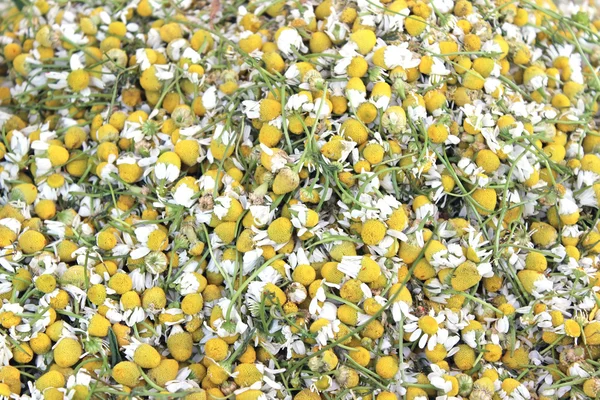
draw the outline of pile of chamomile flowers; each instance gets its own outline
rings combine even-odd
[[[0,399],[89,400],[99,399],[272,400],[449,400],[592,399],[600,397],[600,134],[597,126],[600,91],[600,17],[593,3],[541,0],[258,0],[225,2],[197,0],[19,0],[0,4]]]

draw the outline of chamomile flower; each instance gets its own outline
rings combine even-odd
[[[404,330],[410,334],[409,341],[418,341],[418,345],[421,349],[426,347],[431,350],[435,347],[437,343],[444,343],[448,337],[448,331],[444,328],[439,326],[445,321],[445,316],[442,314],[435,315],[433,310],[428,314],[418,318],[409,314],[407,319],[410,320],[404,325]]]

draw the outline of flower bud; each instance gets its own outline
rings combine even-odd
[[[278,195],[289,193],[296,189],[299,185],[300,181],[299,175],[289,167],[283,167],[278,173],[275,178],[273,182],[273,192]]]

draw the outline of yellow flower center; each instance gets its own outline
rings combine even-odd
[[[181,160],[179,156],[174,152],[166,152],[162,154],[159,156],[157,163],[163,163],[169,165],[173,165],[177,167],[177,168],[181,168]]]
[[[438,331],[439,327],[437,322],[433,317],[426,315],[428,316],[421,317],[418,322],[418,325],[421,330],[425,333],[429,335],[433,335],[434,334]]]
[[[581,329],[580,325],[574,320],[570,319],[564,322],[564,324],[565,334],[570,337],[579,337],[581,334]]]

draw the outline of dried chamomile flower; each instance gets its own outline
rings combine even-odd
[[[594,116],[598,113],[598,11],[596,5],[553,2],[392,1],[335,3],[331,1],[221,4],[214,0],[204,8],[185,1],[171,2],[72,3],[43,0],[0,4],[0,209],[0,395],[9,398],[83,399],[101,397],[130,397],[270,399],[461,399],[598,397],[600,385],[596,376],[600,327],[598,308],[600,229],[596,216],[600,201],[600,140]]]

